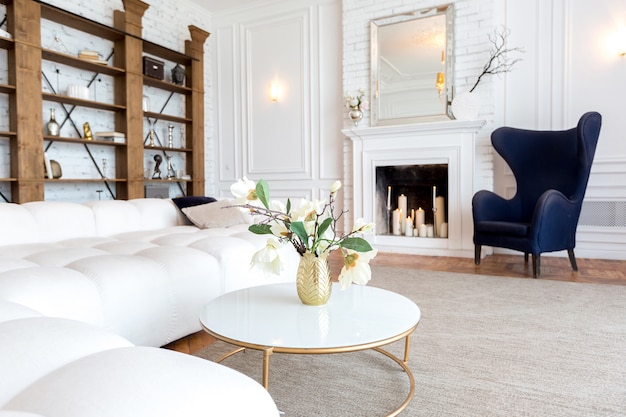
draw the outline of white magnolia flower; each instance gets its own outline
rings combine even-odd
[[[371,277],[371,271],[369,261],[375,257],[377,253],[377,249],[367,252],[358,252],[344,248],[344,265],[341,271],[338,279],[342,289],[347,289],[352,283],[365,286]]]
[[[368,223],[362,218],[358,218],[355,222],[352,229],[352,232],[365,233],[370,233],[373,231],[375,224],[373,223]]]
[[[266,275],[274,274],[279,275],[282,269],[282,263],[278,254],[278,250],[281,246],[280,242],[273,238],[268,238],[266,246],[254,254],[251,261],[251,266],[258,268]]]
[[[341,181],[337,180],[332,184],[330,192],[332,193],[330,194],[336,194],[339,189],[340,189],[342,185]]]
[[[273,222],[270,227],[270,228],[272,235],[282,238],[287,238],[290,236],[291,232],[285,225],[283,222]]]
[[[269,203],[269,208],[274,211],[277,212],[285,213],[286,211],[286,207],[284,203],[282,201],[278,200],[271,200]]]
[[[315,200],[309,201],[305,199],[301,199],[300,205],[296,208],[292,209],[291,214],[292,221],[310,222],[315,220],[317,215],[321,213],[325,206],[326,202],[322,200],[323,201]]]
[[[230,190],[236,200],[237,204],[247,204],[248,202],[258,200],[256,192],[256,183],[253,181],[246,178],[248,177],[244,177],[230,186]]]

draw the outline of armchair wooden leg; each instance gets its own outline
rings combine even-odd
[[[529,258],[529,255],[526,251],[524,254],[524,259],[525,263],[527,263]]]
[[[573,248],[567,250],[571,266],[574,271],[578,271],[577,263],[575,257]]]
[[[480,265],[481,257],[481,245],[476,244],[475,247],[475,265]]]
[[[532,262],[533,274],[534,278],[539,278],[540,276],[540,254],[532,254]]]

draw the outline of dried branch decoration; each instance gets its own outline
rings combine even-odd
[[[501,29],[496,29],[492,35],[489,35],[489,40],[492,45],[490,49],[491,56],[483,68],[483,69],[472,88],[468,91],[472,93],[483,77],[487,75],[492,75],[509,72],[517,62],[521,61],[521,58],[512,59],[508,55],[513,52],[524,52],[523,48],[518,47],[512,48],[506,48],[508,37],[510,34],[510,30],[503,26]]]

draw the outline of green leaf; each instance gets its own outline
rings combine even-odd
[[[289,198],[287,199],[286,210],[286,214],[289,215],[291,210],[291,202]]]
[[[365,239],[356,237],[348,238],[343,240],[340,244],[341,247],[359,252],[367,252],[373,250],[371,246]]]
[[[255,189],[257,196],[262,203],[266,209],[269,209],[269,186],[265,180],[261,179],[260,179],[256,185],[256,189]]]
[[[317,235],[318,236],[322,236],[326,231],[332,223],[333,219],[330,217],[329,217],[322,222],[318,228]]]
[[[270,225],[266,224],[254,224],[249,226],[248,230],[253,233],[261,235],[264,234],[272,234]]]
[[[308,235],[307,233],[303,222],[294,222],[290,224],[290,228],[295,235],[299,237],[306,247],[310,249],[308,246]]]

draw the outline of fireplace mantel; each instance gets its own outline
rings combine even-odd
[[[376,211],[376,168],[383,166],[441,164],[448,164],[448,238],[423,238],[374,234],[369,240],[379,251],[388,252],[446,256],[473,257],[471,200],[475,191],[475,138],[485,121],[463,121],[451,120],[416,124],[345,129],[341,132],[352,141],[352,213],[354,218],[374,219]]]
[[[379,138],[385,138],[401,136],[408,136],[413,137],[434,132],[440,134],[444,132],[452,133],[456,133],[478,132],[486,122],[482,120],[469,121],[450,120],[446,121],[442,121],[423,123],[370,127],[345,129],[341,132],[353,141],[361,141]]]

